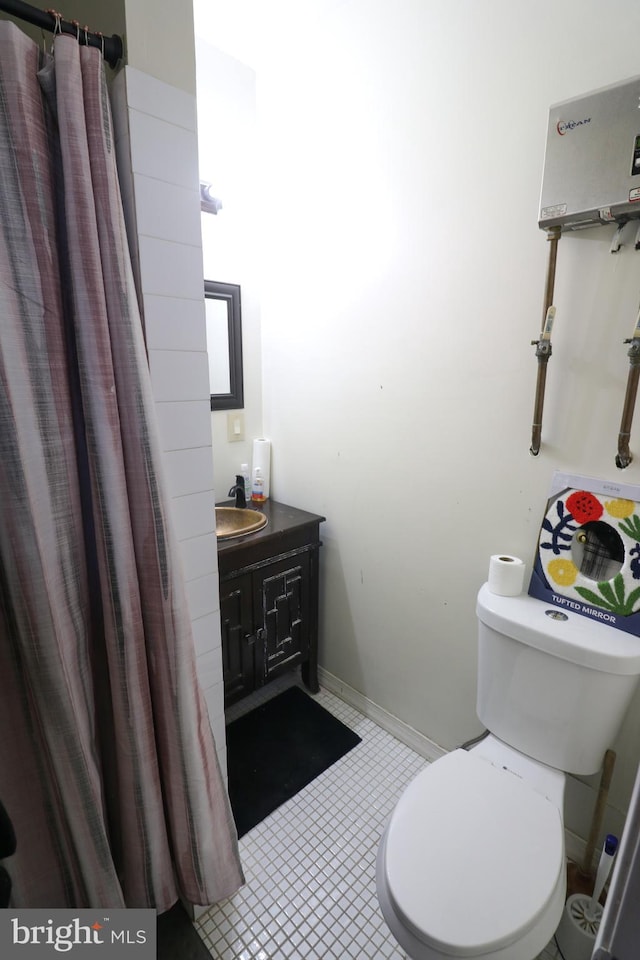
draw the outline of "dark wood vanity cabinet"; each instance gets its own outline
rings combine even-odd
[[[222,635],[222,650],[225,705],[236,701],[251,692],[255,686],[255,663],[256,639],[253,629],[252,581],[250,573],[233,578],[228,583],[220,584],[220,600]]]
[[[283,672],[300,664],[303,681],[312,692],[318,692],[317,672],[319,531],[323,517],[269,500],[258,508],[267,516],[268,525],[255,533],[233,539],[218,541],[223,666],[225,706],[230,705]]]

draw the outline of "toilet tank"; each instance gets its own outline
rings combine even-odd
[[[530,757],[567,772],[589,775],[600,770],[604,753],[612,744],[640,679],[640,638],[565,610],[561,610],[530,596],[505,597],[492,594],[485,583],[478,593],[477,612],[479,629],[477,708],[478,717],[495,736]]]

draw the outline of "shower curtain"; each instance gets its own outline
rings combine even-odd
[[[122,216],[108,97],[100,52],[58,34],[50,57],[13,24],[0,22],[0,797],[15,827],[17,850],[5,863],[13,882],[14,907],[153,907],[165,911],[180,897],[194,904],[208,904],[230,896],[242,882],[235,829],[218,765],[206,707],[197,682],[190,622],[161,477],[149,377]]]

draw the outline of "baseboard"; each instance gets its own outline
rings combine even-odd
[[[397,739],[429,761],[434,761],[446,754],[446,750],[396,717],[386,710],[320,666],[318,672],[320,685],[372,720]],[[565,828],[565,845],[567,859],[582,863],[586,846],[585,840]]]
[[[319,683],[329,691],[348,703],[365,716],[371,719],[386,731],[429,761],[434,761],[444,755],[447,751],[431,740],[417,731],[323,668],[318,667]]]

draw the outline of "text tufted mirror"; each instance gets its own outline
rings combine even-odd
[[[225,410],[243,408],[243,377],[241,309],[240,285],[205,280],[206,335],[209,364],[211,403],[211,410]]]

